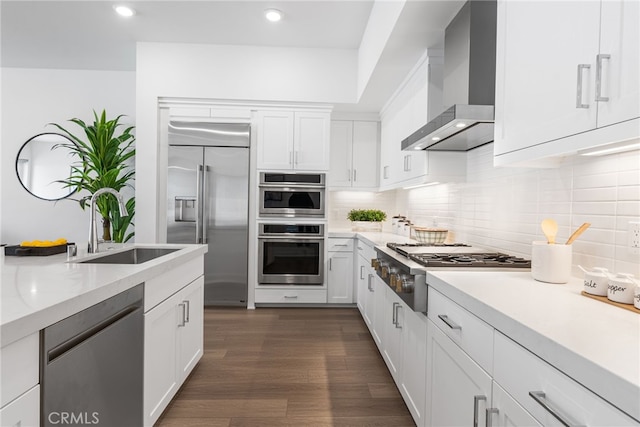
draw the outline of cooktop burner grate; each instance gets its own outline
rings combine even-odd
[[[459,254],[437,253],[430,253],[426,254],[410,254],[409,258],[421,265],[429,267],[498,267],[521,268],[531,268],[531,261],[523,258],[516,257],[501,253],[469,253]]]

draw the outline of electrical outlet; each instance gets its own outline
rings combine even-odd
[[[628,246],[632,249],[636,249],[640,248],[640,222],[629,222],[628,233]]]

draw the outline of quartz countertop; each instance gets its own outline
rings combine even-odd
[[[411,243],[417,242],[407,237],[387,232],[358,232],[345,229],[330,229],[328,232],[328,238],[356,238],[364,240],[368,245],[375,246],[383,246],[390,242]]]
[[[538,356],[635,418],[640,420],[640,311],[633,312],[581,295],[583,280],[573,277],[568,284],[552,284],[535,281],[529,272],[463,271],[441,270],[427,273],[427,282],[430,287],[444,294]]]
[[[135,265],[113,264],[83,264],[75,262],[89,257],[77,256],[68,263],[66,253],[44,257],[26,256],[21,257],[0,255],[1,279],[0,326],[0,343],[2,347],[78,312],[156,276],[166,272],[187,261],[203,254],[207,251],[207,245],[145,244],[123,245],[122,249],[113,249],[109,254],[136,247],[175,248],[180,250],[144,263]],[[92,258],[106,253],[91,254]]]

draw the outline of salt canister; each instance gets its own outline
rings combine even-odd
[[[639,310],[640,310],[640,285],[638,286],[636,286],[634,293],[634,307]]]
[[[608,287],[610,275],[606,268],[598,267],[594,267],[592,271],[585,271],[584,280],[584,291],[590,294],[600,296],[607,296],[608,291]]]

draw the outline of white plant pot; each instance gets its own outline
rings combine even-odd
[[[352,221],[352,231],[369,232],[381,232],[383,223],[379,221]]]

